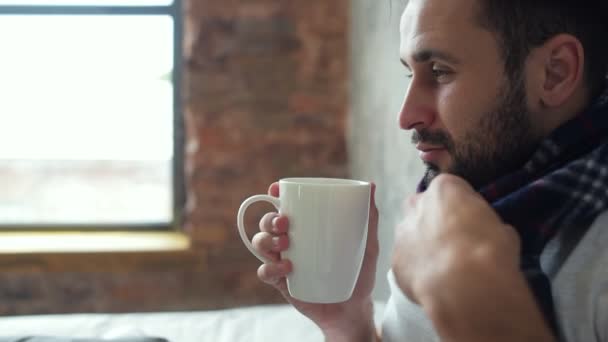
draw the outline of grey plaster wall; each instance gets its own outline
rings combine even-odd
[[[381,251],[376,283],[375,298],[384,300],[388,297],[388,286],[386,281],[393,241],[393,231],[401,216],[401,205],[405,197],[415,191],[415,186],[424,170],[414,147],[410,144],[411,133],[399,129],[397,121],[398,114],[407,85],[406,73],[399,61],[399,20],[406,3],[406,0],[352,0],[351,27],[351,74],[349,132],[348,140],[352,177],[362,179],[371,180],[377,183],[377,201],[380,211],[380,235]]]

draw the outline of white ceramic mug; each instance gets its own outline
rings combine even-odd
[[[255,202],[264,201],[271,203],[283,215],[288,217],[290,246],[281,256],[292,261],[293,271],[287,277],[288,290],[291,296],[302,301],[317,303],[333,303],[346,301],[351,297],[358,278],[366,246],[370,201],[371,183],[353,180],[321,178],[287,178],[279,181],[279,198],[266,195],[253,196],[244,201],[239,209],[237,221],[240,235],[247,248],[259,259],[264,262],[271,262],[255,251],[245,231],[244,216],[248,207]]]

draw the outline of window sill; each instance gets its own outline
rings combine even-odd
[[[191,247],[189,238],[185,234],[176,232],[126,232],[0,232],[0,269],[4,274],[8,272],[29,273],[79,272],[84,273],[119,273],[169,271],[199,272],[205,269],[206,254]]]
[[[184,234],[176,232],[150,232],[118,231],[116,232],[0,232],[0,254],[49,253],[91,253],[126,252],[149,252],[156,251],[161,252],[187,250],[190,246],[189,238]]]

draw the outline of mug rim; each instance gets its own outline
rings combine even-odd
[[[317,177],[290,177],[286,178],[280,179],[279,183],[294,184],[303,185],[326,186],[369,186],[370,182],[352,179],[339,178]]]

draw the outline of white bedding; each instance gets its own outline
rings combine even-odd
[[[322,335],[313,323],[288,305],[269,305],[225,310],[163,313],[101,314],[83,314],[0,317],[0,336],[30,335],[65,336],[87,338],[112,338],[132,336],[154,336],[163,337],[172,342],[199,342],[203,341],[224,342],[246,341],[251,342],[290,341],[323,341]],[[383,310],[383,304],[376,304],[376,322],[380,322]]]

